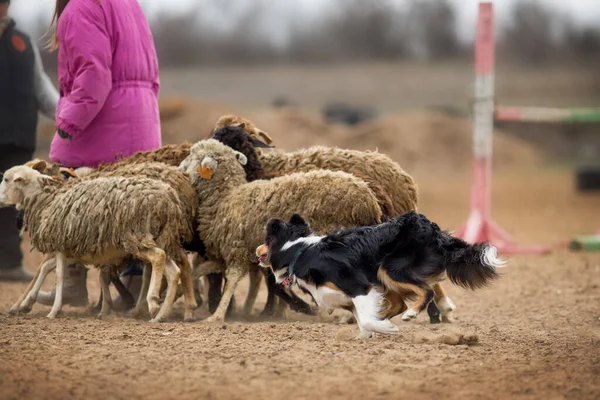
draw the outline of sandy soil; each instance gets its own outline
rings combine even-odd
[[[50,309],[37,304],[29,316],[8,317],[6,311],[26,285],[0,283],[0,399],[46,398],[131,399],[193,398],[198,399],[288,399],[342,398],[346,399],[433,398],[456,399],[600,399],[600,254],[571,253],[555,245],[564,239],[600,228],[600,195],[576,195],[569,172],[537,170],[495,175],[494,218],[522,243],[555,244],[553,253],[546,256],[520,256],[511,258],[502,278],[489,288],[473,293],[445,284],[458,307],[454,324],[430,325],[425,314],[409,323],[394,319],[401,329],[399,337],[377,337],[371,340],[352,340],[359,330],[354,325],[339,325],[334,318],[311,318],[289,313],[284,321],[232,320],[223,325],[183,324],[181,303],[169,323],[154,326],[142,320],[128,320],[116,315],[99,322],[79,309],[66,308],[62,317],[51,322],[44,317]],[[446,228],[457,228],[467,215],[468,176],[419,176],[423,212]],[[91,300],[98,295],[95,271],[90,272]],[[238,304],[243,301],[247,285],[243,282],[237,294]],[[255,315],[263,308],[264,291],[256,304]],[[207,316],[206,305],[196,312],[201,319]]]

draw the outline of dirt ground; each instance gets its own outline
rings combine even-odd
[[[551,255],[511,257],[501,279],[485,290],[470,292],[445,284],[458,307],[454,324],[430,325],[425,314],[410,323],[394,318],[401,330],[399,337],[377,336],[370,340],[353,340],[358,333],[356,325],[341,325],[336,322],[341,314],[312,318],[288,312],[285,320],[270,321],[234,319],[221,326],[199,322],[183,324],[181,299],[170,322],[156,325],[115,315],[99,322],[82,310],[66,307],[62,316],[53,322],[44,318],[50,308],[36,304],[30,316],[10,317],[5,313],[26,285],[0,283],[0,399],[104,399],[161,399],[166,398],[223,399],[300,399],[335,398],[351,399],[428,398],[461,399],[600,399],[600,254],[570,252],[557,246],[562,240],[600,228],[600,195],[579,195],[575,193],[569,170],[535,170],[497,173],[493,195],[493,217],[521,243],[554,245]],[[429,176],[419,176],[423,212],[446,228],[458,228],[468,210],[468,176]],[[94,270],[89,274],[90,299],[96,299],[99,292]],[[243,282],[236,295],[238,305],[244,301],[247,282]],[[259,314],[266,295],[262,291],[253,314]],[[196,312],[200,320],[207,316],[206,304]],[[31,263],[37,256],[28,255]]]

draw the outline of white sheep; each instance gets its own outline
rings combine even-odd
[[[153,265],[147,302],[153,322],[162,321],[170,310],[175,294],[180,272],[174,261],[180,253],[180,242],[190,239],[177,194],[169,185],[158,181],[144,178],[100,178],[68,184],[61,183],[27,166],[18,166],[7,170],[0,186],[0,207],[13,205],[24,211],[24,227],[29,233],[33,248],[56,259],[56,291],[55,302],[48,316],[55,319],[62,306],[63,277],[67,263],[75,262],[102,268],[123,263],[133,257]],[[159,307],[159,292],[163,272],[167,277],[167,293],[163,308]],[[41,275],[50,271],[52,262],[47,258],[40,269]],[[36,292],[24,300],[27,304],[37,296]],[[103,294],[108,295],[104,286]]]

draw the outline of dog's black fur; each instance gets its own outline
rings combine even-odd
[[[409,211],[387,222],[374,226],[340,230],[311,243],[300,241],[282,251],[284,244],[313,235],[310,226],[300,215],[294,214],[288,223],[278,219],[271,219],[267,224],[265,242],[268,248],[267,260],[273,271],[289,278],[290,266],[293,278],[301,279],[318,287],[330,282],[350,297],[366,295],[374,285],[383,286],[389,290],[400,291],[408,286],[423,289],[426,297],[417,312],[428,306],[434,295],[429,283],[447,274],[450,281],[459,286],[470,289],[476,289],[484,286],[497,277],[495,267],[502,263],[491,262],[483,256],[489,248],[485,243],[471,245],[440,230],[438,225],[428,220],[424,215]],[[283,275],[282,269],[288,269]]]

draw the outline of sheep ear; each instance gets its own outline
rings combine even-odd
[[[290,224],[295,225],[301,225],[308,226],[307,222],[298,214],[296,213],[294,213],[291,217],[289,221]]]
[[[241,123],[237,126],[242,129],[245,129],[246,127],[246,123],[244,122]]]
[[[43,160],[38,160],[36,163],[31,166],[31,168],[41,173],[43,173],[47,168],[47,163]]]
[[[18,182],[24,182],[25,180],[25,179],[24,175],[20,174],[21,173],[16,173],[14,176],[13,182],[17,183]]]
[[[276,146],[269,145],[259,140],[252,136],[248,136],[249,139],[254,148],[273,148]]]
[[[264,139],[264,142],[269,145],[272,143],[273,143],[273,139],[270,136],[270,135],[263,131],[259,130],[258,130],[257,134]]]
[[[237,159],[240,163],[240,164],[244,166],[246,165],[248,161],[246,156],[242,153],[238,151],[235,151],[235,154]]]

